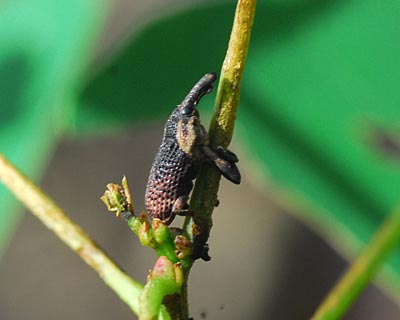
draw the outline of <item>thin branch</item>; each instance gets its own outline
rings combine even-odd
[[[221,146],[225,148],[228,146],[232,138],[237,109],[239,101],[241,81],[246,59],[254,17],[256,4],[256,0],[239,0],[237,6],[233,25],[226,56],[222,67],[217,94],[214,113],[211,122],[209,131],[210,143],[215,146]],[[195,212],[194,222],[200,229],[200,233],[195,237],[194,252],[202,249],[206,243],[212,226],[212,221],[211,217],[217,198],[217,194],[219,186],[220,174],[216,169],[209,165],[205,165],[200,171],[198,175],[191,199],[190,206],[190,211]],[[186,219],[185,224],[185,229],[189,235],[193,234],[193,224],[190,219]]]
[[[237,4],[233,25],[226,56],[221,71],[216,100],[215,107],[209,130],[210,143],[215,146],[221,146],[225,148],[229,145],[233,134],[235,120],[240,94],[240,87],[249,45],[250,37],[253,24],[256,5],[256,0],[239,0]],[[220,174],[216,169],[208,165],[204,165],[199,172],[191,198],[189,210],[195,213],[194,219],[188,218],[185,219],[184,228],[186,234],[193,242],[193,250],[194,258],[198,258],[203,253],[203,249],[207,243],[212,225],[212,220],[211,216],[215,205],[217,202],[217,194],[219,186]],[[183,318],[188,318],[187,283],[190,268],[190,264],[185,273],[185,280],[182,286],[181,293],[182,305],[184,309],[182,312]]]
[[[355,262],[350,267],[329,294],[320,306],[312,318],[314,320],[328,320],[341,319],[344,314],[371,280],[379,268],[384,262],[388,254],[400,243],[400,207],[395,212],[386,219],[375,235]]]
[[[68,246],[74,251],[90,266],[96,271],[103,280],[132,310],[137,315],[139,311],[139,305],[138,298],[143,288],[141,284],[135,281],[120,269],[93,241],[80,227],[74,224],[54,202],[26,177],[19,172],[4,156],[0,154],[0,180],[43,224],[51,230]]]

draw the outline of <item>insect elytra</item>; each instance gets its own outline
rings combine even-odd
[[[165,224],[170,224],[176,215],[188,215],[188,203],[189,195],[193,187],[193,182],[202,163],[207,162],[214,164],[224,177],[236,184],[240,183],[241,178],[240,173],[236,165],[238,159],[234,153],[219,146],[213,147],[209,145],[208,133],[201,124],[197,106],[203,96],[211,92],[215,81],[217,77],[216,73],[207,73],[197,82],[184,99],[172,112],[165,125],[164,132],[160,147],[157,152],[150,172],[145,195],[145,204],[147,213],[153,218],[158,218]]]

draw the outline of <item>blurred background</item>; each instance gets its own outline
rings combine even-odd
[[[400,10],[396,1],[377,1],[272,0],[259,1],[244,79],[236,131],[231,148],[239,155],[243,181],[239,187],[222,180],[219,197],[222,204],[215,210],[210,246],[211,262],[196,262],[190,278],[190,310],[194,319],[308,319],[347,265],[347,259],[355,256],[383,219],[398,203],[400,180],[399,92],[397,85],[400,74],[399,56]],[[203,73],[219,70],[225,54],[235,8],[235,1],[121,0],[55,2],[50,0],[26,0],[17,2],[5,0],[0,6],[0,151],[34,180],[79,224],[93,237],[128,274],[143,282],[155,259],[153,251],[141,247],[125,224],[108,213],[99,198],[108,182],[119,182],[124,173],[129,178],[137,211],[141,210],[148,172],[161,139],[164,121]],[[25,212],[1,185],[0,198],[3,208],[0,217],[0,319],[86,319],[133,318],[129,309],[99,280],[98,276],[29,213]],[[370,285],[344,319],[400,319],[400,250],[391,256],[376,286]],[[203,121],[208,124],[216,92],[204,98],[199,108]]]

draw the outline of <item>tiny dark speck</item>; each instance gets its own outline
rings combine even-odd
[[[114,76],[118,75],[120,70],[119,67],[114,65],[115,66],[111,66],[109,70],[109,74],[112,76]]]
[[[224,305],[220,305],[219,308],[219,310],[224,310],[225,306]]]
[[[373,142],[378,150],[386,156],[398,160],[400,159],[400,136],[398,132],[392,132],[379,128],[375,128],[373,132]]]
[[[207,317],[207,313],[204,311],[203,310],[200,314],[200,318],[202,319],[206,319]]]

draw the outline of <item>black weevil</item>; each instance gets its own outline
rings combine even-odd
[[[208,161],[216,166],[224,177],[236,184],[240,183],[241,178],[240,173],[235,163],[238,162],[236,155],[231,152],[220,147],[213,148],[209,145],[207,132],[200,122],[198,111],[196,107],[202,97],[212,91],[214,82],[218,76],[214,73],[206,73],[195,85],[180,105],[175,108],[165,124],[164,135],[150,172],[145,197],[146,212],[153,218],[157,218],[167,225],[171,223],[176,215],[188,215],[188,199],[193,186],[193,182],[202,163]]]

